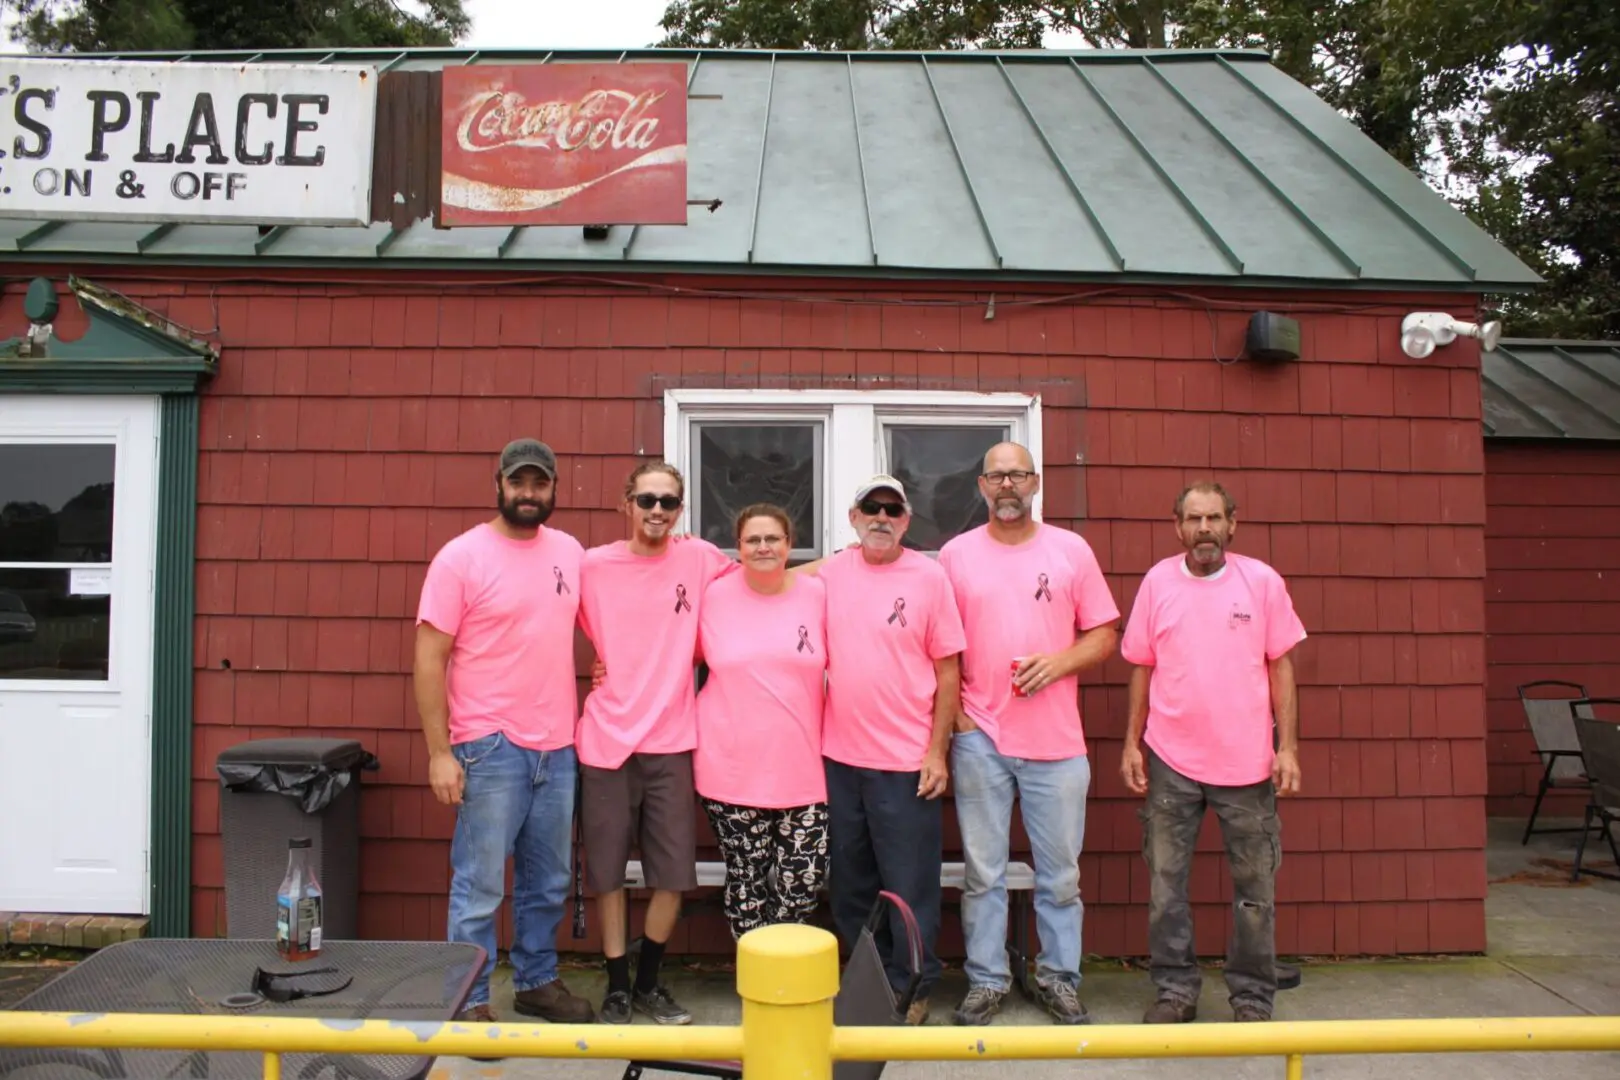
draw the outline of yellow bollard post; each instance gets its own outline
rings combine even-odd
[[[837,939],[824,929],[785,923],[749,931],[738,942],[737,989],[742,1002],[743,1068],[745,1080],[832,1080],[833,1001],[839,986]]]

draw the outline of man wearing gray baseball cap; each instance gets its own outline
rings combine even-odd
[[[482,945],[487,958],[457,1020],[495,1022],[488,989],[496,952],[496,915],[505,895],[504,862],[514,856],[514,939],[511,951],[516,1011],[553,1022],[588,1023],[595,1019],[590,1002],[571,994],[558,975],[555,943],[571,879],[569,859],[577,766],[574,744],[577,704],[573,650],[583,549],[574,537],[545,525],[555,507],[557,463],[551,448],[527,437],[507,444],[494,474],[499,515],[449,541],[431,561],[419,602],[414,673],[415,695],[429,754],[429,781],[436,799],[458,809],[452,843],[448,938]]]
[[[901,481],[879,474],[857,487],[848,515],[859,542],[824,559],[815,569],[826,586],[828,609],[839,614],[828,626],[828,683],[822,742],[830,818],[831,908],[837,931],[853,946],[883,889],[895,892],[912,908],[923,940],[923,971],[906,1022],[920,1025],[929,1013],[929,996],[942,971],[935,949],[940,919],[943,818],[940,798],[947,788],[949,744],[960,702],[959,657],[966,643],[950,580],[934,561],[902,544],[913,514]],[[911,974],[905,932],[896,917],[878,927],[877,940],[892,987],[901,993]]]

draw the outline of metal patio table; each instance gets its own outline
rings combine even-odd
[[[18,1011],[216,1016],[267,1016],[346,1020],[448,1021],[461,1009],[485,957],[482,948],[468,943],[329,941],[314,960],[291,964],[281,961],[271,940],[140,939],[102,949],[14,1006]],[[0,1049],[0,1080],[108,1080],[158,1078],[165,1080],[261,1080],[264,1067],[263,1053],[208,1050]],[[415,1080],[429,1069],[434,1057],[296,1053],[283,1056],[283,1080]],[[338,974],[310,974],[269,984],[273,997],[294,986],[318,990],[352,976],[352,981],[337,991],[276,1002],[268,997],[246,1007],[224,1002],[234,996],[255,993],[256,971],[307,972],[334,967]]]

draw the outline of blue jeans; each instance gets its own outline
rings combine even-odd
[[[942,802],[917,796],[919,773],[867,769],[824,758],[831,829],[830,892],[832,915],[839,934],[850,948],[855,944],[883,889],[899,895],[913,911],[924,947],[917,997],[926,998],[940,976],[941,964],[935,952],[941,909]],[[909,947],[904,924],[895,909],[888,907],[889,916],[875,929],[874,938],[892,988],[901,993],[911,978]]]
[[[1049,761],[1003,757],[985,733],[976,730],[953,736],[951,758],[955,800],[964,850],[965,876],[962,910],[967,957],[965,968],[970,986],[988,986],[1005,992],[1012,984],[1006,949],[1008,906],[1005,877],[1009,854],[1012,809],[1015,797],[1021,801],[1023,822],[1031,843],[1035,875],[1034,905],[1041,949],[1036,960],[1036,982],[1080,984],[1083,903],[1080,895],[1078,862],[1083,840],[1090,767],[1086,756]]]
[[[498,733],[451,747],[466,777],[452,842],[448,940],[480,944],[487,958],[466,1000],[465,1008],[489,1002],[489,980],[496,958],[496,916],[505,894],[505,862],[510,855],[515,863],[513,893],[515,937],[510,953],[516,990],[523,991],[544,985],[558,978],[556,940],[571,883],[570,850],[577,766],[573,747],[541,752],[520,748]]]

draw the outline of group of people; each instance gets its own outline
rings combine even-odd
[[[903,545],[912,510],[900,480],[877,475],[857,488],[847,514],[858,543],[814,562],[791,568],[793,521],[781,507],[756,503],[735,516],[736,559],[705,540],[677,535],[686,490],[678,469],[660,461],[637,466],[623,488],[629,539],[589,549],[546,523],[556,505],[556,456],[541,442],[522,438],[505,447],[495,474],[498,516],[450,541],[431,561],[419,606],[414,685],[435,797],[456,807],[448,938],[482,945],[488,957],[459,1020],[494,1022],[488,991],[507,857],[514,859],[514,1008],[553,1022],[691,1022],[659,977],[684,894],[697,886],[694,804],[701,803],[725,860],[723,907],[732,933],[811,918],[825,889],[839,937],[854,943],[885,890],[912,908],[924,942],[923,972],[907,1021],[923,1023],[941,967],[935,951],[941,909],[944,792],[952,788],[965,865],[962,911],[968,990],[951,1015],[956,1024],[988,1024],[1009,990],[1006,875],[1015,798],[1031,845],[1039,942],[1033,995],[1060,1024],[1090,1021],[1080,997],[1082,906],[1079,867],[1091,770],[1079,707],[1079,676],[1120,650],[1133,667],[1121,777],[1142,796],[1152,975],[1158,993],[1143,1020],[1162,1024],[1194,1020],[1200,989],[1186,885],[1204,812],[1219,816],[1234,887],[1234,931],[1224,972],[1236,1021],[1269,1020],[1276,987],[1273,902],[1281,839],[1274,799],[1300,787],[1291,650],[1306,636],[1278,573],[1228,549],[1237,527],[1234,502],[1216,483],[1188,487],[1173,506],[1184,554],[1158,562],[1143,579],[1121,641],[1120,614],[1091,547],[1076,533],[1034,519],[1040,479],[1027,448],[1006,442],[987,452],[978,484],[989,522],[949,541],[934,560]],[[556,938],[567,900],[576,783],[588,882],[597,897],[608,982],[599,1012],[558,976]],[[625,873],[635,852],[651,895],[633,977],[628,956]],[[913,974],[898,917],[875,931],[889,979],[898,991]],[[580,626],[598,655],[583,710],[576,709],[574,626]]]

